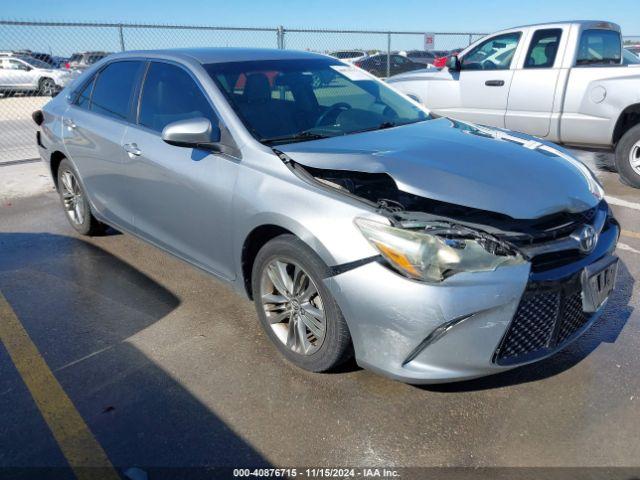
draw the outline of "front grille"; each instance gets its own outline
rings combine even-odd
[[[566,284],[551,288],[541,288],[533,284],[525,292],[509,327],[495,354],[495,362],[501,365],[506,365],[524,362],[543,356],[561,347],[579,330],[588,322],[590,316],[583,312],[581,294],[578,278]]]

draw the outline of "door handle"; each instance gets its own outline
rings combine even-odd
[[[499,87],[504,86],[505,83],[504,80],[487,80],[485,83],[486,86]]]
[[[64,118],[63,120],[63,124],[70,129],[75,129],[76,127],[76,125],[73,120],[68,118]]]
[[[132,157],[135,156],[139,156],[143,153],[142,152],[138,147],[136,143],[128,143],[123,145],[123,149]]]

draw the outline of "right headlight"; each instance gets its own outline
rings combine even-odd
[[[412,229],[400,228],[363,218],[356,218],[355,223],[365,237],[380,253],[391,266],[408,277],[428,282],[439,282],[452,275],[462,272],[472,272],[491,271],[501,266],[521,264],[527,262],[519,253],[486,235],[475,233],[471,230],[458,231],[441,222],[427,222]]]

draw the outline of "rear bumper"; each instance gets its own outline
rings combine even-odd
[[[336,299],[349,325],[358,364],[396,379],[410,383],[439,383],[475,378],[500,372],[550,356],[565,347],[577,338],[602,314],[603,306],[552,347],[540,352],[534,357],[517,357],[506,363],[497,361],[497,352],[513,320],[524,294],[531,286],[540,282],[550,282],[560,286],[575,280],[584,267],[614,252],[620,228],[614,222],[601,235],[597,246],[591,254],[570,265],[540,273],[531,273],[529,264],[500,268],[492,272],[458,274],[437,285],[430,285],[409,280],[375,261],[324,280]]]

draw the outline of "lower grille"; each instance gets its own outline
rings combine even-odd
[[[553,289],[541,289],[535,286],[530,286],[524,294],[512,321],[494,357],[496,363],[503,365],[525,362],[545,355],[559,348],[587,323],[591,316],[583,312],[581,294],[579,282],[574,281],[569,284]]]

